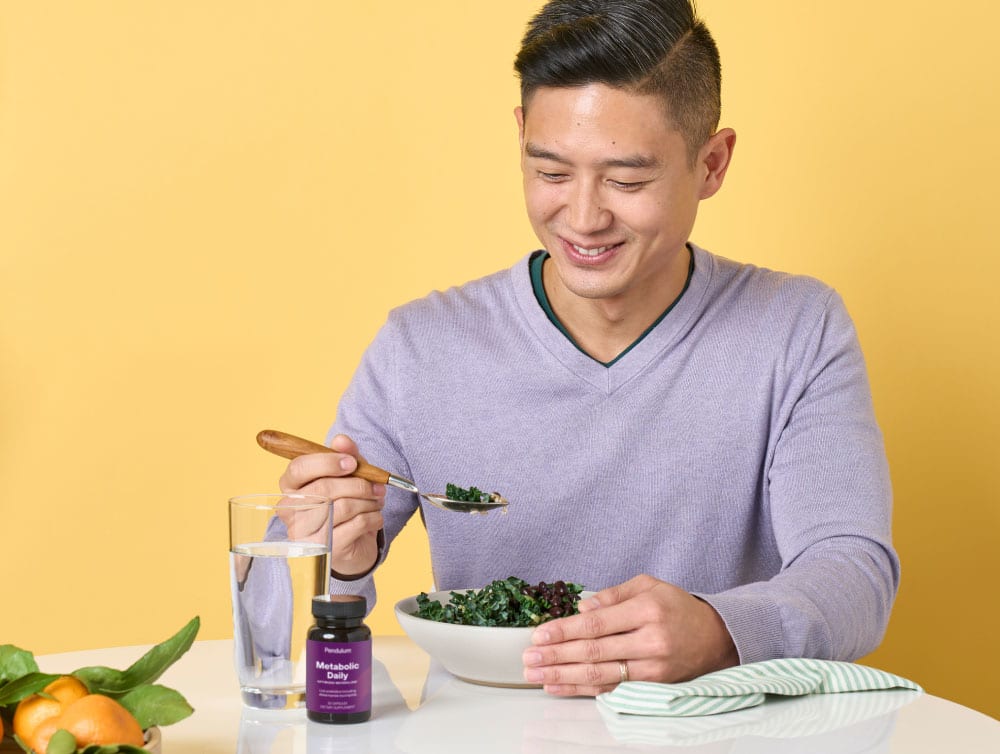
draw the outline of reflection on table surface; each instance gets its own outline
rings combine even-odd
[[[675,718],[624,716],[608,711],[592,699],[555,699],[536,689],[502,689],[470,684],[452,677],[405,637],[376,637],[372,721],[354,725],[325,725],[308,721],[303,711],[272,711],[243,708],[233,671],[233,641],[201,641],[159,681],[181,691],[197,710],[191,718],[164,729],[164,754],[300,754],[466,752],[580,753],[622,751],[700,754],[890,752],[1000,752],[1000,722],[965,707],[919,692],[900,690],[786,698],[769,697],[762,706],[709,717]],[[129,647],[38,657],[42,670],[64,672],[89,664],[127,666],[145,650]]]

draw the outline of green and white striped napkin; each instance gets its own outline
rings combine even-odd
[[[636,715],[685,717],[718,714],[760,705],[768,694],[795,696],[815,693],[823,694],[899,688],[921,690],[918,685],[899,676],[855,663],[799,658],[786,658],[747,664],[707,674],[688,682],[674,684],[634,681],[621,683],[612,691],[598,696],[598,702],[617,713]]]

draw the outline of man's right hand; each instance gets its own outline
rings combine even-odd
[[[335,453],[319,453],[300,456],[290,461],[279,481],[280,492],[321,495],[333,499],[333,539],[330,563],[331,570],[341,576],[354,576],[366,573],[373,567],[378,556],[377,536],[383,525],[382,509],[384,505],[385,485],[369,482],[349,475],[356,469],[358,459],[364,460],[353,440],[345,435],[336,435],[329,445]]]

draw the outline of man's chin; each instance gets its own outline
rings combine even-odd
[[[589,274],[591,275],[568,275],[559,277],[559,284],[564,293],[576,298],[593,301],[607,300],[618,298],[622,291],[622,286],[609,279],[607,275]]]

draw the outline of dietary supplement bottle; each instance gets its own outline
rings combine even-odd
[[[313,598],[312,613],[316,622],[307,635],[306,705],[308,718],[321,723],[355,723],[367,721],[371,715],[372,677],[372,650],[371,631],[363,622],[367,606],[364,596],[338,595],[321,595]]]

